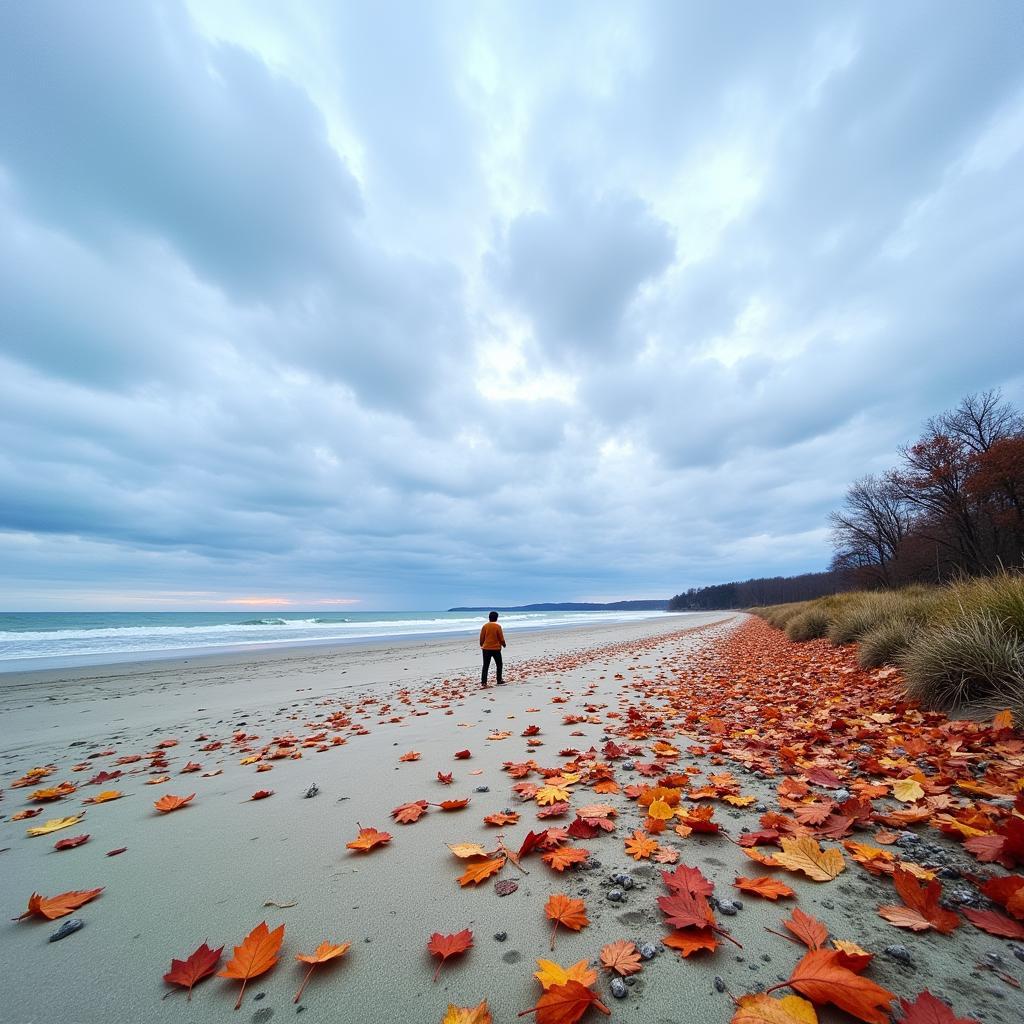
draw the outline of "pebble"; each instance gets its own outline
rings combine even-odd
[[[614,977],[611,981],[610,987],[613,996],[618,999],[625,998],[628,993],[628,989],[625,983],[621,977]]]
[[[655,947],[649,943],[646,943],[640,946],[639,951],[640,955],[643,960],[650,960],[655,956],[657,951]]]
[[[721,913],[727,916],[734,916],[740,908],[737,905],[734,901],[727,899],[719,899],[717,903],[718,908]]]
[[[625,894],[621,888],[611,888],[606,895],[606,899],[612,902],[619,902],[623,901]]]
[[[849,799],[851,795],[850,791],[844,788],[839,789],[834,791],[832,795],[833,798],[836,802],[841,803]]]
[[[979,901],[979,897],[977,893],[969,887],[963,886],[959,886],[951,891],[948,898],[954,903],[963,904],[971,904]]]
[[[624,770],[631,771],[635,770],[635,763],[631,761],[623,761],[622,767]]]
[[[821,901],[821,905],[826,909],[830,910],[834,909],[835,905],[834,902],[826,898]]]
[[[479,793],[485,793],[490,792],[489,786],[485,785],[482,785],[475,787],[474,792]]]
[[[939,877],[946,879],[957,879],[961,877],[961,873],[957,867],[947,865],[938,872]]]
[[[314,781],[307,789],[304,794],[304,798],[308,799],[315,797],[319,793],[319,789],[318,785]]]
[[[504,931],[500,931],[495,933],[493,937],[496,941],[501,942],[506,941],[507,937],[507,933]]]
[[[49,937],[49,942],[53,942],[60,941],[84,927],[84,920],[72,918],[64,923],[54,932]]]
[[[768,810],[768,806],[762,803],[755,804],[755,811],[759,813],[766,813]]]
[[[885,947],[884,951],[886,955],[893,959],[909,965],[914,963],[909,951],[905,946],[898,944],[894,944]]]
[[[713,980],[713,984],[716,991],[723,994],[726,990],[726,985],[724,980],[719,976],[715,976]]]

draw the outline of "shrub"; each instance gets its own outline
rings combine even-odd
[[[812,606],[792,617],[784,629],[789,639],[795,641],[805,641],[825,637],[829,623],[829,617],[824,610]]]
[[[1008,706],[1019,716],[1024,708],[1024,647],[1013,629],[986,608],[959,616],[958,620],[944,623],[922,630],[899,659],[910,695],[926,707],[955,709],[972,706],[980,710],[995,711]]]
[[[880,667],[887,664],[896,664],[898,657],[910,647],[921,628],[921,624],[912,618],[896,614],[884,618],[860,637],[857,653],[858,664],[865,669]]]
[[[871,599],[867,594],[864,599],[839,610],[829,626],[827,635],[831,643],[836,646],[853,642],[859,639],[882,621],[889,612],[889,602]]]

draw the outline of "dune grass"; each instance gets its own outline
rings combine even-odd
[[[909,695],[927,707],[984,713],[1010,707],[1018,723],[1024,722],[1024,574],[1003,571],[995,576],[961,581],[947,586],[915,586],[893,591],[860,591],[830,596],[812,601],[751,609],[774,627],[785,630],[790,640],[803,641],[826,637],[835,645],[857,643],[858,664],[867,669],[892,664],[902,668]]]

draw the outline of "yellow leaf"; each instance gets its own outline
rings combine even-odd
[[[493,1019],[488,1007],[486,998],[477,1006],[472,1008],[464,1007],[458,1007],[450,1003],[441,1024],[492,1024]]]
[[[450,851],[457,857],[464,859],[476,856],[486,857],[488,853],[480,844],[472,843],[463,843],[459,844],[447,844]]]
[[[919,782],[913,779],[901,779],[892,783],[892,794],[894,798],[903,802],[913,802],[918,800],[924,796],[924,791]]]
[[[39,826],[26,829],[26,835],[30,837],[42,836],[74,825],[82,820],[83,815],[52,819]]]
[[[657,820],[667,821],[673,818],[675,813],[671,807],[663,800],[659,799],[654,801],[648,808],[648,816]]]
[[[546,785],[538,790],[535,796],[536,803],[542,806],[569,800],[570,794],[568,790],[554,785]]]
[[[565,969],[553,961],[538,958],[537,963],[539,969],[534,975],[545,991],[553,985],[565,985],[569,980],[576,981],[588,988],[597,981],[597,972],[588,967],[588,961],[581,961]]]
[[[722,799],[733,806],[744,807],[756,802],[758,798],[752,795],[741,796],[733,795],[727,795]]]
[[[841,852],[835,848],[822,849],[813,838],[805,836],[800,838],[784,837],[780,840],[783,849],[782,853],[773,855],[773,860],[778,864],[792,871],[798,871],[817,881],[830,881],[845,869],[845,862]]]
[[[992,726],[994,730],[1013,729],[1013,715],[1010,709],[1004,709],[996,714],[993,719]]]
[[[789,995],[778,999],[762,994],[744,996],[740,998],[737,1011],[732,1019],[732,1024],[817,1024],[818,1019],[812,1004],[799,996]]]

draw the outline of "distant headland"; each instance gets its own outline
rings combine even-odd
[[[625,600],[616,602],[602,603],[580,602],[557,602],[539,603],[516,606],[461,606],[449,608],[448,612],[485,612],[493,610],[501,612],[585,611],[639,611],[668,610],[668,600]]]

